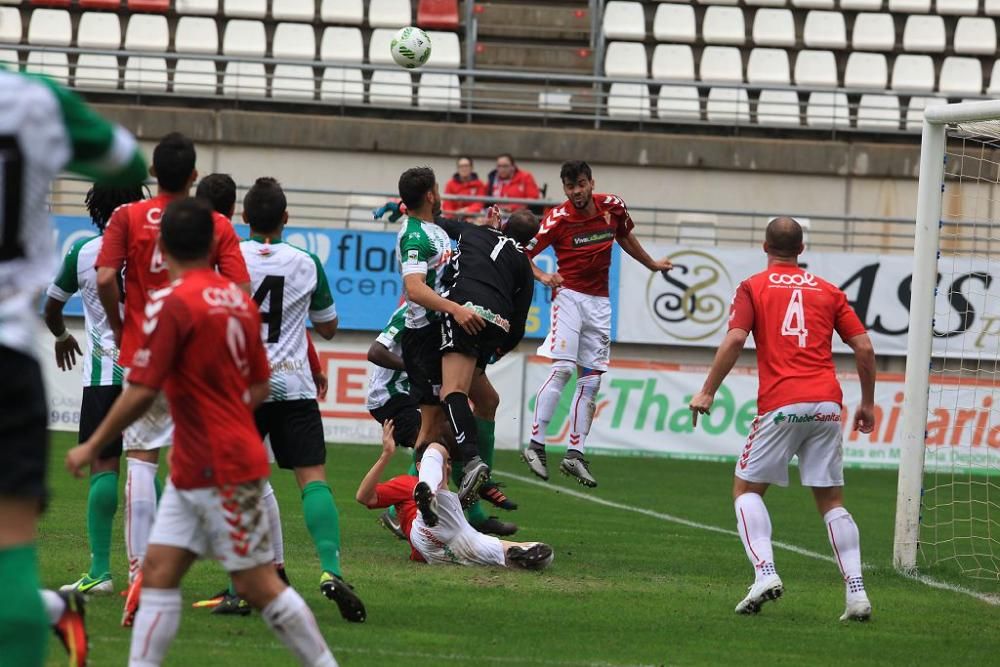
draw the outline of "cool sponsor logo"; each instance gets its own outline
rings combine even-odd
[[[233,284],[225,288],[213,287],[207,287],[203,290],[202,295],[203,300],[209,305],[215,307],[232,308],[240,310],[246,310],[248,305],[245,293]]]
[[[647,281],[646,296],[646,307],[651,318],[660,329],[674,339],[691,342],[704,340],[713,336],[725,326],[727,318],[727,301],[720,294],[730,295],[735,287],[726,266],[710,253],[698,250],[683,250],[668,256],[674,267],[670,272],[652,273]]]
[[[808,286],[817,288],[818,284],[814,276],[808,272],[804,272],[801,274],[788,274],[770,273],[767,278],[771,284],[795,287],[801,287]]]

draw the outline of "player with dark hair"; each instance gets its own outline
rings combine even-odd
[[[209,201],[215,211],[231,219],[234,214],[237,189],[235,182],[229,174],[221,173],[212,173],[202,178],[197,184],[195,196]]]
[[[120,344],[120,363],[128,370],[142,339],[142,324],[150,294],[169,285],[170,278],[157,242],[161,215],[171,202],[186,197],[198,174],[195,168],[196,152],[191,140],[176,132],[164,136],[154,150],[150,174],[157,180],[158,189],[156,197],[117,208],[109,220],[102,247],[97,259],[97,288],[109,325]],[[160,448],[170,445],[173,427],[165,397],[159,395],[152,409],[145,412],[122,436],[127,462],[127,479],[125,487],[125,530],[130,580],[130,589],[123,621],[127,625],[134,613],[139,587],[133,586],[143,558],[157,503],[157,468]],[[238,239],[228,218],[213,212],[215,236],[211,260],[222,276],[246,288],[249,280]],[[121,293],[118,282],[122,268],[127,268],[125,275],[124,321],[118,312]],[[129,381],[126,369],[125,384]]]
[[[632,232],[634,225],[623,200],[614,194],[594,194],[594,182],[591,167],[584,161],[568,161],[562,165],[560,175],[567,201],[548,212],[528,253],[533,258],[551,245],[555,252],[559,271],[549,274],[534,266],[535,278],[553,290],[550,331],[537,353],[553,360],[550,373],[537,392],[530,444],[521,454],[534,475],[547,480],[549,476],[545,448],[546,431],[560,400],[562,392],[575,370],[577,379],[570,417],[569,447],[559,469],[589,488],[598,485],[583,457],[585,442],[593,421],[602,376],[607,370],[610,356],[611,306],[609,296],[609,276],[613,243],[617,241],[623,250],[651,271],[666,271],[673,267],[669,260],[656,261],[649,256]]]
[[[170,201],[161,219],[158,247],[173,282],[152,294],[142,327],[145,335],[131,364],[131,381],[90,439],[67,453],[66,466],[76,476],[111,439],[153,406],[161,389],[167,393],[176,425],[169,484],[164,492],[142,568],[142,604],[135,619],[130,652],[130,665],[160,665],[179,628],[181,611],[180,582],[197,557],[212,557],[230,572],[242,596],[261,612],[266,623],[303,665],[337,665],[303,599],[276,575],[268,534],[268,517],[261,501],[264,481],[270,472],[267,457],[254,426],[252,410],[269,394],[267,355],[260,337],[259,312],[245,291],[213,270],[217,223],[208,204],[197,198]]]
[[[55,279],[48,289],[44,310],[45,323],[55,338],[55,358],[60,369],[67,371],[73,368],[79,354],[82,368],[83,389],[78,438],[81,443],[90,436],[121,392],[123,371],[118,362],[118,349],[97,292],[95,262],[104,238],[99,235],[80,239],[71,246]],[[75,590],[90,595],[109,594],[114,591],[110,569],[110,550],[112,523],[117,507],[122,440],[119,436],[100,452],[92,466],[87,505],[87,527],[91,561],[89,570],[74,583],[63,586],[61,590]],[[119,206],[144,198],[144,187],[137,184],[129,187],[95,185],[86,193],[85,204],[94,225],[101,234],[109,218]],[[82,353],[78,341],[67,331],[62,311],[71,297],[78,291],[83,304],[86,354]]]
[[[767,269],[740,282],[732,302],[728,333],[718,350],[702,389],[690,402],[694,424],[711,409],[716,391],[735,364],[750,333],[754,336],[759,377],[758,412],[735,469],[733,496],[738,532],[754,569],[755,581],[734,611],[741,614],[757,614],[764,603],[782,596],[784,589],[774,563],[769,514],[762,498],[771,484],[787,487],[789,462],[796,456],[802,484],[811,488],[845,585],[846,607],[840,620],[869,620],[871,608],[862,577],[859,530],[843,504],[843,468],[842,393],[832,355],[832,338],[835,331],[854,353],[863,396],[854,418],[854,429],[869,434],[874,428],[875,353],[868,334],[841,289],[800,268],[798,258],[803,251],[801,226],[793,218],[779,217],[768,223],[763,249],[767,256]]]
[[[282,234],[288,219],[286,196],[276,179],[264,177],[257,180],[244,197],[242,218],[250,227],[251,237],[240,245],[251,277],[253,298],[261,310],[262,329],[272,373],[270,394],[255,412],[255,421],[261,438],[268,437],[278,467],[293,471],[302,495],[304,519],[321,562],[320,588],[322,593],[337,604],[342,616],[350,622],[363,622],[366,617],[365,607],[350,585],[344,581],[340,561],[340,530],[338,510],[325,474],[326,446],[316,387],[309,368],[307,346],[303,333],[307,315],[318,334],[328,340],[334,338],[338,325],[337,311],[322,264],[318,256],[282,242]]]

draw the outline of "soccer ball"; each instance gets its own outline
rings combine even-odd
[[[431,40],[425,31],[413,26],[400,29],[393,38],[390,45],[390,52],[393,59],[400,66],[409,69],[417,68],[426,63],[431,54]]]

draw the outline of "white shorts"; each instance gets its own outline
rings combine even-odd
[[[411,544],[429,564],[446,564],[496,566],[506,566],[505,551],[499,539],[476,531],[467,521],[456,493],[442,489],[436,493],[439,519],[438,525],[432,528],[427,527],[419,512],[412,525],[410,535]]]
[[[559,289],[551,305],[551,321],[549,333],[537,352],[541,356],[553,359],[572,361],[582,367],[602,371],[607,371],[610,356],[611,306],[609,298],[589,295],[566,289]]]
[[[755,417],[747,442],[737,461],[735,475],[748,482],[776,484],[780,486],[788,486],[788,466],[793,457],[797,456],[801,483],[809,487],[828,487],[843,486],[843,454],[842,409],[839,404],[832,402],[792,404]]]
[[[174,426],[165,394],[160,390],[148,411],[123,431],[123,448],[126,452],[130,450],[147,451],[155,450],[172,445]],[[127,379],[123,384],[126,389],[128,385]]]
[[[168,483],[160,500],[150,538],[148,543],[180,548],[194,553],[201,557],[213,557],[227,572],[236,572],[271,563],[274,559],[267,514],[263,509],[261,498],[264,481],[259,480],[238,485],[180,490]]]

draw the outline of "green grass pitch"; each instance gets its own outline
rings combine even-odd
[[[522,508],[506,516],[521,525],[520,538],[550,542],[557,553],[552,568],[542,573],[418,565],[407,561],[408,548],[377,524],[376,515],[352,500],[357,484],[378,453],[373,446],[331,446],[327,467],[340,510],[345,574],[368,605],[368,621],[361,625],[347,624],[318,590],[319,567],[305,527],[292,475],[278,470],[273,480],[282,511],[289,575],[312,609],[341,665],[626,665],[813,664],[986,665],[1000,662],[1000,608],[960,593],[938,590],[895,574],[890,567],[896,474],[885,471],[847,471],[847,504],[859,526],[874,619],[868,624],[841,624],[837,619],[843,608],[843,588],[835,564],[812,556],[776,548],[775,559],[786,586],[786,596],[751,618],[732,613],[753,576],[738,537],[581,499],[566,490],[723,529],[736,528],[730,498],[731,464],[658,459],[594,457],[592,468],[602,486],[590,492],[559,476],[546,486],[506,477],[507,492]],[[185,608],[179,635],[166,659],[168,665],[290,665],[295,663],[258,617],[216,617],[187,605],[221,588],[226,578],[215,563],[198,563],[183,583]],[[73,436],[55,433],[51,469],[52,503],[40,527],[41,580],[50,588],[74,580],[88,564],[85,518],[87,481],[70,479],[61,459]],[[768,494],[775,539],[827,557],[831,548],[807,490],[795,485]],[[130,632],[119,626],[122,600],[117,596],[92,600],[88,610],[93,666],[126,663]],[[117,586],[124,584],[126,567],[119,512],[116,516],[112,563]],[[928,572],[941,580],[995,594],[997,582],[976,582],[942,570]],[[497,453],[498,472],[527,473],[513,451]],[[65,665],[65,653],[53,638],[48,664]],[[399,452],[393,469],[404,471],[407,455]]]

